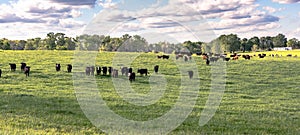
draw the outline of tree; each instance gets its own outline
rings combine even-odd
[[[297,39],[295,38],[291,38],[293,39],[289,39],[287,43],[287,46],[290,47],[291,47],[295,49],[299,49],[300,47],[300,41]]]
[[[287,45],[287,37],[286,39],[285,35],[281,34],[278,34],[278,35],[272,38],[272,41],[274,45],[274,47],[286,47]]]

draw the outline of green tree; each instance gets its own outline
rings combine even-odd
[[[272,38],[272,41],[274,45],[274,47],[286,47],[287,45],[287,37],[286,39],[285,35],[281,34],[278,34],[278,35]]]

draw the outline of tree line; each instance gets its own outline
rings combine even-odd
[[[149,52],[153,51],[160,52],[171,53],[175,50],[178,51],[182,51],[183,46],[184,47],[193,53],[202,52],[211,52],[215,53],[224,52],[235,52],[239,51],[243,52],[271,50],[275,47],[291,47],[294,49],[300,49],[300,42],[298,39],[294,38],[288,40],[283,34],[279,34],[273,37],[269,36],[263,37],[259,37],[255,36],[249,39],[245,38],[239,38],[237,34],[222,35],[208,43],[199,41],[198,42],[186,41],[182,43],[177,43],[177,44],[166,42],[151,43],[151,44],[146,41],[146,39],[138,35],[133,35],[125,34],[120,37],[113,37],[101,35],[81,35],[74,38],[66,36],[64,33],[55,33],[51,32],[46,35],[46,38],[43,39],[39,37],[31,39],[23,40],[11,40],[4,38],[0,40],[0,49],[5,50],[77,50],[75,49],[83,50],[106,51],[113,51],[136,52]]]

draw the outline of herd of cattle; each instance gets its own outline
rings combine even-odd
[[[215,62],[221,59],[222,61],[238,60],[240,56],[241,57],[247,60],[249,60],[254,57],[256,57],[256,55],[242,55],[235,53],[230,55],[230,57],[227,57],[227,54],[197,53],[195,55],[202,56],[203,61],[204,59],[209,66],[210,62]],[[86,76],[94,76],[96,70],[96,75],[104,75],[109,75],[112,77],[117,78],[119,75],[119,70],[112,67],[88,66],[90,67],[86,67],[85,72]],[[130,82],[135,81],[136,74],[135,73],[131,67],[121,67],[120,69],[122,76],[127,76]],[[188,61],[192,59],[192,53],[176,52],[175,51],[176,58],[175,56],[176,60],[177,60],[181,58],[185,61]],[[19,64],[21,64],[21,71],[27,76],[25,77],[29,77],[30,70],[30,66],[27,66],[27,64],[23,62]],[[147,76],[149,74],[148,69],[138,69],[137,72],[138,73],[142,76],[142,75],[146,75]],[[16,71],[17,64],[13,63],[9,63],[11,71]],[[158,55],[157,58],[160,59],[168,59],[171,57],[168,55]],[[72,65],[68,63],[67,68],[67,72],[70,73],[72,72]],[[56,71],[60,71],[61,70],[61,66],[58,62],[55,67],[56,67]],[[189,78],[192,79],[194,74],[193,71],[188,71]],[[159,66],[155,64],[154,69],[154,73],[158,73]],[[264,54],[258,54],[257,56],[262,59],[266,57],[267,55],[263,53]],[[268,56],[273,57],[282,57],[282,55],[275,54],[271,54]],[[293,55],[288,53],[287,57],[293,57]],[[0,68],[0,78],[2,74],[2,71]],[[295,58],[298,55],[294,55]]]

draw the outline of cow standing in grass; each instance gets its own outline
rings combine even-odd
[[[209,65],[210,63],[209,59],[206,59],[206,65]]]
[[[60,71],[61,67],[62,66],[58,63],[56,63],[56,71]]]
[[[135,76],[136,76],[134,72],[128,74],[129,80],[130,82],[135,81]]]
[[[26,66],[26,63],[22,62],[21,65],[21,71],[24,71]]]
[[[12,71],[16,71],[16,64],[14,63],[9,63],[11,70]]]
[[[112,77],[117,78],[118,78],[118,70],[114,69],[113,69],[112,73]]]
[[[128,71],[129,73],[128,68],[129,67],[121,67],[121,74],[127,76],[128,76]]]
[[[155,73],[158,73],[159,66],[157,65],[153,67],[155,68],[154,69]]]
[[[129,68],[128,71],[128,73],[133,73],[133,69],[131,68]]]
[[[107,67],[102,67],[102,69],[103,75],[107,75]]]
[[[30,69],[29,65],[28,67],[27,65],[24,69],[24,74],[25,72],[26,77],[29,77]]]
[[[88,77],[90,74],[90,67],[86,67],[85,72]]]
[[[141,76],[144,74],[147,76],[149,72],[148,71],[147,69],[139,69],[138,68],[137,73],[140,73]]]
[[[68,63],[67,68],[68,73],[71,73],[72,71],[72,66],[73,65],[69,64]]]
[[[0,77],[1,79],[2,72],[1,68],[0,71]]]
[[[101,67],[96,67],[96,71],[97,75],[100,75],[101,73]]]

